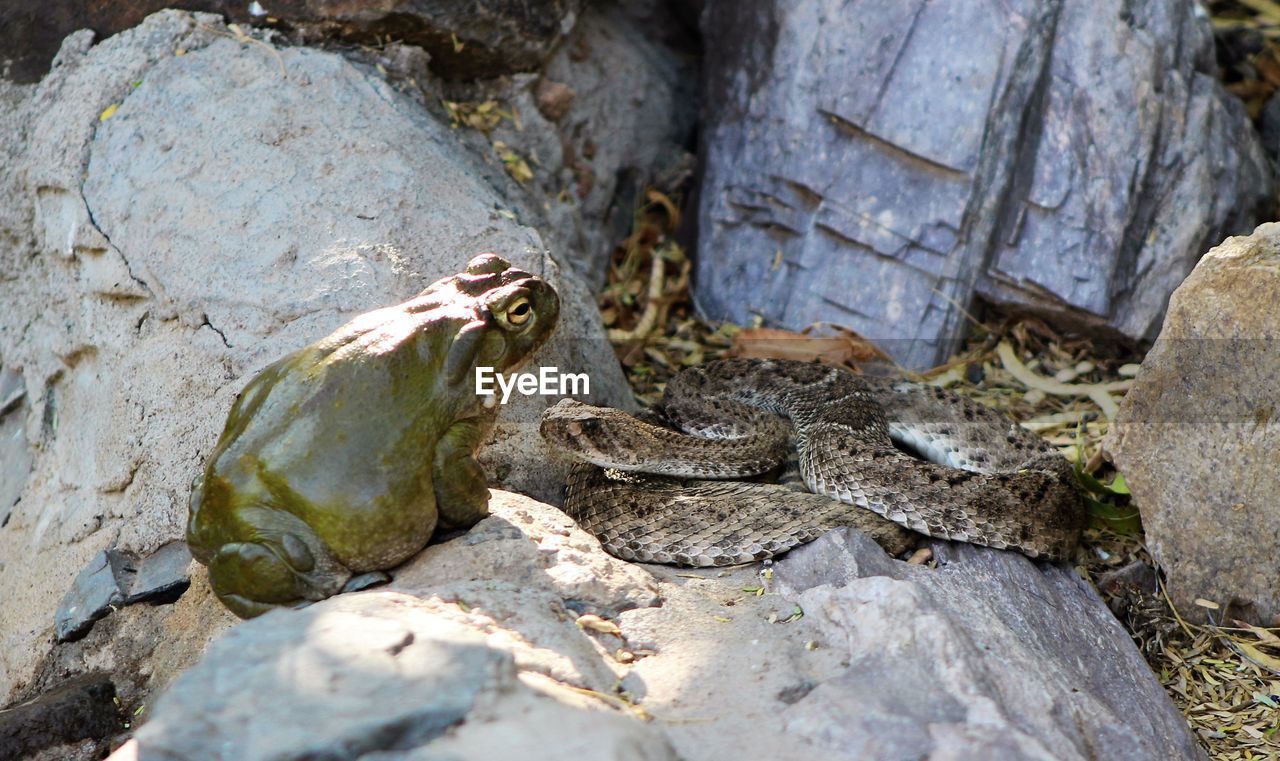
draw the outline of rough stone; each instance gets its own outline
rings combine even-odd
[[[188,567],[192,558],[184,541],[174,541],[163,546],[140,561],[133,554],[110,549],[97,554],[75,579],[70,590],[64,595],[55,615],[55,636],[59,642],[69,642],[83,638],[95,622],[121,607],[144,601],[156,603],[173,602],[189,587]]]
[[[55,615],[55,635],[59,641],[72,641],[83,637],[97,620],[107,615],[117,606],[123,605],[130,575],[125,567],[126,557],[115,550],[107,550],[97,554],[76,577],[71,587],[63,597]]]
[[[1183,616],[1226,622],[1237,616],[1268,627],[1280,624],[1280,511],[1275,498],[1280,489],[1280,317],[1272,306],[1280,301],[1280,223],[1260,225],[1251,235],[1229,238],[1208,252],[1173,295],[1163,327],[1126,396],[1105,445],[1128,482],[1145,529],[1147,546],[1165,573],[1170,598]],[[1199,597],[1219,604],[1217,611],[1194,604]]]
[[[1158,592],[1159,586],[1158,576],[1155,569],[1144,561],[1140,560],[1134,560],[1123,567],[1103,574],[1098,578],[1097,585],[1099,591],[1105,594],[1116,596],[1130,592],[1140,592],[1146,594],[1154,594]]]
[[[87,674],[67,681],[34,700],[0,711],[0,761],[35,758],[37,753],[87,739],[96,751],[102,751],[98,744],[120,731],[123,722],[115,703],[115,688],[109,677],[103,674]],[[88,757],[101,758],[100,752]]]
[[[390,38],[427,49],[435,61],[434,68],[451,77],[480,77],[533,69],[553,51],[558,41],[571,30],[582,0],[484,0],[480,2],[449,0],[426,3],[409,0],[383,0],[360,3],[336,3],[331,0],[274,0],[264,5],[231,0],[118,0],[108,3],[85,3],[78,0],[54,0],[38,3],[13,3],[0,7],[0,50],[5,51],[0,63],[0,74],[17,82],[34,82],[46,73],[64,37],[79,29],[92,29],[101,39],[135,26],[152,13],[168,8],[217,13],[239,22],[266,23],[285,28],[296,27],[305,40],[335,39],[377,45]],[[264,11],[255,14],[254,4]]]
[[[493,757],[475,754],[478,747],[515,749],[552,728],[577,727],[575,742],[603,759],[675,759],[657,731],[596,704],[591,706],[571,691],[546,679],[521,680],[511,656],[489,645],[482,633],[437,614],[417,598],[388,592],[368,592],[340,596],[299,611],[277,610],[239,626],[212,644],[202,662],[185,674],[157,701],[152,718],[135,734],[137,759],[198,758],[215,748],[228,757],[248,759]],[[460,732],[474,721],[479,726]]]
[[[576,687],[609,693],[618,676],[604,650],[574,623],[585,612],[612,619],[621,611],[658,605],[661,598],[652,576],[642,569],[604,554],[596,540],[582,531],[561,511],[517,494],[495,491],[491,500],[491,515],[458,539],[432,546],[396,570],[389,588],[439,602],[448,614],[491,635],[490,642],[510,651],[521,668]]]
[[[816,685],[782,712],[787,735],[811,743],[826,758],[1068,759],[1115,758],[1205,759],[1184,721],[1126,633],[1091,588],[1069,566],[1037,564],[1017,554],[958,544],[934,546],[941,565],[937,570],[892,560],[864,536],[839,530],[791,553],[774,567],[779,592],[793,599],[817,625],[822,643],[843,653],[848,662],[842,674]]]
[[[1272,205],[1270,170],[1242,106],[1215,81],[1210,25],[1194,0],[1017,1],[998,6],[979,0],[954,2],[854,3],[708,0],[703,15],[706,104],[702,137],[696,299],[706,316],[800,329],[818,320],[844,324],[877,341],[901,362],[917,368],[944,361],[963,334],[965,309],[975,297],[1029,309],[1068,325],[1102,329],[1135,339],[1154,337],[1169,294],[1208,246],[1229,233],[1249,229]]]
[[[543,78],[539,80],[534,93],[538,109],[543,116],[552,121],[559,121],[568,111],[576,94],[568,85]]]
[[[166,11],[93,47],[88,32],[69,37],[51,74],[33,89],[1,83],[0,94],[17,106],[13,171],[0,175],[0,229],[5,267],[0,324],[0,358],[22,381],[25,401],[15,407],[33,463],[18,502],[0,536],[0,593],[9,608],[0,623],[0,697],[9,696],[26,681],[48,644],[42,635],[75,570],[108,547],[142,556],[182,535],[189,485],[215,440],[235,395],[261,367],[369,309],[404,300],[480,251],[493,250],[554,283],[563,303],[560,330],[532,363],[591,373],[593,399],[626,407],[632,398],[596,318],[593,299],[581,279],[546,253],[542,239],[487,180],[502,164],[459,147],[451,129],[368,69],[328,52],[235,42],[214,17]],[[546,463],[536,424],[547,398],[530,397],[508,405],[482,458],[495,482],[557,500],[564,470]]]

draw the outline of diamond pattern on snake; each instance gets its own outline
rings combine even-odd
[[[812,540],[834,528],[853,525],[896,555],[914,542],[913,532],[1058,560],[1071,556],[1086,518],[1071,464],[1049,444],[994,410],[940,388],[905,380],[865,377],[825,365],[786,360],[725,359],[683,371],[669,382],[659,406],[639,416],[566,399],[545,411],[540,431],[546,441],[578,460],[570,474],[564,510],[614,555],[627,560],[694,566],[721,566],[769,558]],[[797,466],[805,489],[754,480],[785,469],[790,458]]]

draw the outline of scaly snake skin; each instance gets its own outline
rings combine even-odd
[[[542,437],[581,461],[570,474],[565,510],[612,554],[627,560],[699,566],[728,565],[770,557],[814,539],[837,526],[854,526],[869,533],[891,552],[899,552],[911,540],[907,529],[935,537],[1016,550],[1032,557],[1068,558],[1086,519],[1070,463],[1048,444],[995,411],[940,388],[899,380],[862,377],[828,366],[785,360],[729,359],[683,371],[668,383],[661,406],[644,419],[566,399],[544,413]],[[783,463],[793,447],[807,494],[782,485],[735,480],[768,472]],[[895,443],[926,458],[928,463],[896,448]]]

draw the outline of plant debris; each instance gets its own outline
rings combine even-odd
[[[1226,89],[1242,100],[1251,118],[1257,120],[1266,104],[1280,87],[1280,3],[1275,0],[1211,0],[1207,4],[1217,43],[1220,74]]]

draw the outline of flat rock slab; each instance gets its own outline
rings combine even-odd
[[[60,641],[73,641],[85,635],[95,621],[110,613],[113,608],[124,604],[129,575],[126,566],[130,559],[116,550],[106,550],[95,555],[76,577],[71,587],[64,596],[55,615],[55,636]]]
[[[1208,252],[1174,294],[1162,330],[1125,397],[1105,445],[1129,483],[1153,557],[1165,571],[1170,598],[1183,616],[1229,624],[1237,616],[1264,626],[1280,626],[1280,507],[1280,315],[1274,306],[1280,302],[1280,223],[1259,225],[1252,235],[1230,238]],[[1219,605],[1217,611],[1195,604],[1199,597]]]
[[[481,632],[438,614],[417,598],[390,592],[366,592],[341,596],[299,611],[277,610],[238,626],[211,645],[202,662],[180,678],[155,705],[153,718],[136,733],[136,744],[125,753],[139,759],[224,758],[228,759],[399,758],[563,758],[561,748],[537,747],[534,740],[547,740],[548,729],[572,732],[569,741],[598,759],[675,759],[657,731],[621,714],[573,705],[573,693],[559,688],[559,701],[520,682],[512,655],[490,646]]]
[[[979,0],[877,2],[708,0],[701,20],[706,49],[706,96],[698,222],[697,301],[706,316],[746,323],[758,314],[769,324],[799,330],[818,320],[844,324],[877,341],[900,362],[918,368],[944,362],[965,332],[964,310],[975,297],[1029,308],[1063,322],[1108,329],[1133,338],[1153,337],[1169,295],[1205,249],[1227,234],[1251,228],[1271,202],[1271,171],[1242,106],[1215,79],[1210,25],[1194,0],[1019,0],[1000,4]]]
[[[146,601],[156,603],[173,602],[189,587],[190,579],[188,571],[192,558],[186,542],[180,540],[165,544],[136,564],[136,571],[124,602],[130,604]]]
[[[193,559],[185,542],[175,541],[167,544],[140,560],[130,553],[112,549],[100,552],[82,569],[60,603],[55,614],[55,636],[60,643],[74,641],[83,637],[96,621],[120,607],[145,601],[156,603],[174,602],[189,586],[188,568]]]

